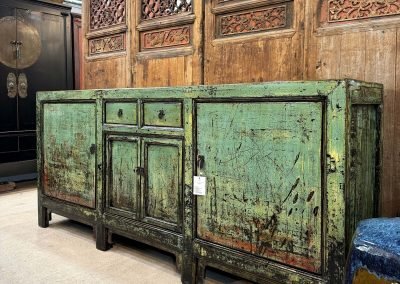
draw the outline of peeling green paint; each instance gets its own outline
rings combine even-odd
[[[204,267],[211,266],[260,283],[340,283],[343,276],[347,244],[358,220],[374,215],[380,183],[382,85],[347,80],[310,82],[283,82],[176,88],[93,90],[39,93],[37,103],[39,187],[39,226],[48,227],[48,210],[96,226],[97,248],[104,250],[108,248],[107,236],[109,232],[121,234],[176,254],[183,283],[203,282]],[[203,173],[208,179],[208,195],[195,197],[192,193],[192,177]],[[204,168],[200,170],[197,165],[197,155],[204,156]]]

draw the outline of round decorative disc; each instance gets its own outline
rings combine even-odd
[[[2,39],[0,42],[0,62],[11,68],[23,69],[32,66],[39,58],[41,51],[41,40],[38,32],[36,28],[26,22],[22,19],[11,16],[0,18],[0,38]],[[19,48],[19,55],[17,59],[17,48]]]

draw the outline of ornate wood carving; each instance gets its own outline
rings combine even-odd
[[[106,36],[89,40],[89,55],[94,55],[121,51],[125,50],[125,34],[116,34],[118,35]]]
[[[114,25],[123,24],[126,22],[126,4],[125,0],[90,0],[89,10],[90,18],[90,30],[94,30],[109,27]]]
[[[184,12],[192,12],[192,0],[142,0],[142,19],[151,19],[159,17],[175,15]]]
[[[353,20],[368,18],[378,17],[383,16],[400,14],[400,0],[328,0],[328,21],[333,22]]]
[[[179,27],[155,31],[145,32],[141,34],[141,49],[148,49],[168,47],[189,45],[191,37],[191,30],[190,26],[182,26],[184,27]]]
[[[218,16],[219,30],[219,35],[224,36],[239,34],[268,30],[286,27],[287,25],[287,9],[286,4],[282,6],[277,6],[273,7],[254,10],[246,12],[240,12],[234,13],[227,15]]]

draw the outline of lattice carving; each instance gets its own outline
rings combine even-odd
[[[89,55],[94,55],[113,52],[116,52],[125,50],[125,34],[116,34],[118,35],[107,36],[99,38],[89,40]]]
[[[104,28],[115,25],[122,24],[126,22],[126,4],[125,0],[90,0],[90,29],[93,30]]]
[[[180,46],[184,46],[190,44],[191,32],[190,26],[185,26],[183,27],[174,28],[157,31],[146,32],[142,34],[142,49],[149,49],[167,47]]]
[[[185,12],[189,12],[192,11],[192,0],[142,0],[142,19],[151,19],[160,17],[169,16]]]
[[[378,17],[383,16],[400,14],[400,0],[328,0],[328,4],[329,14],[328,21],[332,22],[354,20],[366,18]]]
[[[224,16],[220,16],[219,22],[220,24],[220,35],[224,36],[238,34],[254,32],[259,31],[269,30],[279,28],[286,27],[287,23],[287,6],[277,6],[275,7],[267,8],[245,12],[240,12]]]

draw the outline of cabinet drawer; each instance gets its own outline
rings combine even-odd
[[[106,104],[106,123],[117,124],[123,124],[136,125],[137,123],[137,103],[135,102],[109,102],[107,103]]]
[[[143,122],[144,126],[152,126],[183,128],[182,121],[182,102],[146,102],[143,106]]]

